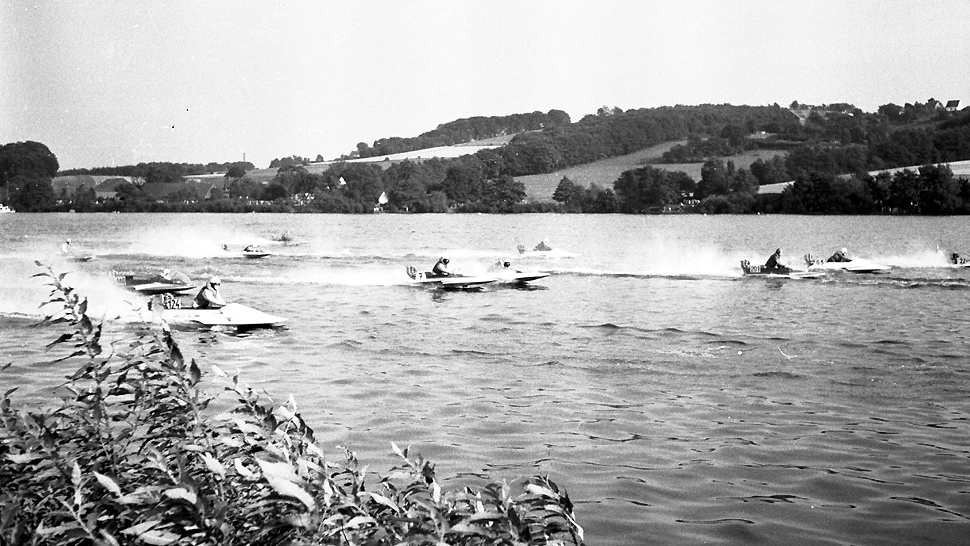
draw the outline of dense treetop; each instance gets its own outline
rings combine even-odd
[[[570,117],[566,112],[559,110],[551,110],[546,114],[537,111],[529,114],[515,114],[508,116],[476,117],[461,119],[440,125],[435,129],[412,138],[391,137],[380,139],[370,146],[362,142],[357,144],[357,150],[344,159],[376,157],[436,147],[458,144],[505,135],[515,134],[570,124]]]

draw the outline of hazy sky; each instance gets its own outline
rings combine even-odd
[[[883,104],[958,99],[970,105],[970,1],[837,0],[833,1],[571,1],[286,1],[0,1],[0,143],[34,140],[48,145],[64,168],[122,165],[154,161],[202,163],[246,160],[265,168],[273,158],[295,155],[330,159],[387,136],[413,137],[454,119],[561,109],[577,120],[605,105],[626,109],[680,104],[723,103],[752,105],[849,102],[870,113]]]

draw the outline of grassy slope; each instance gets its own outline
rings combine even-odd
[[[664,164],[656,163],[665,151],[677,144],[682,144],[686,141],[672,141],[623,156],[614,157],[591,163],[567,168],[552,173],[517,177],[516,180],[525,184],[528,201],[552,201],[552,196],[561,179],[565,176],[569,177],[572,181],[585,187],[595,183],[604,188],[612,188],[614,183],[624,171],[640,168],[648,164],[663,170],[685,172],[695,180],[699,182],[702,163],[674,164]],[[758,158],[767,159],[785,152],[770,150],[756,150],[721,159],[725,161],[734,161],[736,167],[748,168]],[[268,182],[275,177],[277,169],[266,169],[251,170],[247,175],[259,181]],[[505,136],[455,146],[494,144],[506,144],[512,136]],[[312,163],[305,168],[311,173],[320,173],[326,171],[333,162]],[[382,161],[375,163],[385,169],[401,160]],[[410,153],[414,158],[427,157],[426,151],[418,150]]]
[[[505,135],[459,144],[451,147],[456,148],[473,146],[504,145],[511,141],[514,135]],[[252,178],[261,182],[267,182],[272,180],[275,176],[277,172],[277,168],[267,168],[263,169],[256,169],[247,173]],[[310,174],[318,174],[327,170],[336,161],[327,161],[319,163],[311,163],[305,167]],[[379,161],[373,162],[385,170],[395,164],[400,163],[405,160],[397,160]],[[411,161],[420,161],[420,157],[428,157],[427,150],[417,150],[407,154],[414,159]],[[356,162],[354,159],[348,162]]]
[[[547,174],[516,177],[517,181],[521,182],[525,185],[528,199],[532,201],[552,201],[552,196],[561,179],[565,176],[581,186],[587,187],[594,183],[605,188],[612,188],[614,183],[624,171],[640,168],[648,164],[656,168],[669,171],[683,171],[696,181],[700,181],[703,163],[671,164],[654,163],[675,144],[682,144],[686,141],[669,142],[639,151],[632,154],[605,159],[597,162],[576,166]],[[732,160],[737,168],[747,168],[760,157],[765,160],[785,152],[774,150],[753,150],[735,156],[720,158],[726,162]]]

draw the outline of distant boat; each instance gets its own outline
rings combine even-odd
[[[13,213],[16,211],[6,205],[0,204],[0,213]]]

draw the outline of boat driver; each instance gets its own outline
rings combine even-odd
[[[779,247],[768,259],[764,265],[764,269],[778,269],[784,267],[780,260],[782,252]]]
[[[843,247],[843,248],[838,251],[828,258],[827,262],[850,262],[851,260],[847,255],[847,249]]]
[[[449,276],[453,274],[448,270],[448,265],[450,262],[449,258],[441,257],[433,267],[432,272],[434,276]]]
[[[223,299],[219,291],[221,284],[221,279],[218,277],[212,277],[207,281],[205,285],[196,296],[194,301],[197,308],[206,309],[218,309],[223,307],[227,304]]]

